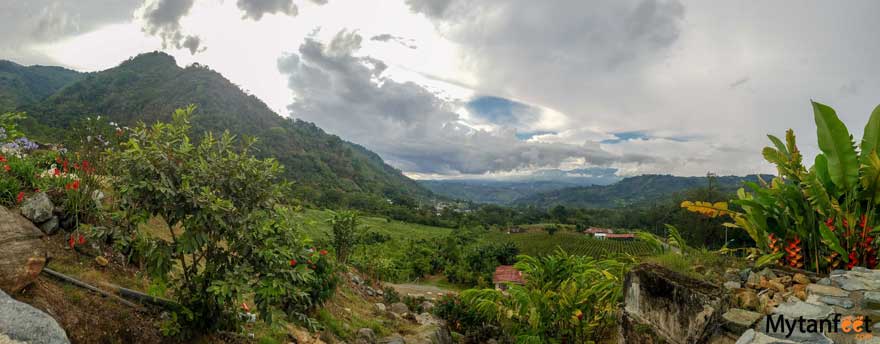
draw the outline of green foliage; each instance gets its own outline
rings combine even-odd
[[[236,321],[236,309],[247,291],[252,293],[261,317],[270,322],[273,309],[280,309],[303,321],[305,309],[319,305],[328,295],[322,291],[334,287],[332,262],[324,255],[306,248],[308,242],[295,223],[296,216],[276,204],[286,184],[279,181],[281,167],[275,160],[255,158],[251,152],[254,141],[249,139],[239,143],[227,132],[218,138],[208,132],[197,145],[191,141],[189,120],[194,108],[176,110],[173,123],[156,123],[151,128],[143,124],[132,130],[131,135],[110,157],[115,177],[113,183],[118,190],[119,219],[129,223],[121,229],[134,230],[150,216],[160,216],[168,224],[169,240],[141,236],[136,233],[124,233],[144,256],[145,264],[156,287],[171,286],[175,297],[185,308],[176,318],[187,330],[202,328],[230,328]]]
[[[328,220],[332,227],[332,244],[336,252],[337,259],[342,263],[345,263],[354,246],[359,235],[358,230],[359,223],[358,214],[352,211],[341,211],[337,212],[331,212],[332,218]]]
[[[601,333],[610,324],[617,309],[617,304],[622,297],[622,278],[628,264],[615,260],[599,260],[587,257],[567,254],[562,250],[552,255],[538,258],[527,256],[521,256],[515,267],[524,273],[526,285],[510,285],[506,294],[494,289],[473,289],[462,292],[462,302],[482,316],[499,322],[507,335],[522,343],[588,342],[598,340]]]

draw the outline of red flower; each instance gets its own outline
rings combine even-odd
[[[36,193],[38,193],[42,191],[38,188],[37,188],[33,191]]]
[[[73,166],[75,170],[81,169],[80,168],[80,167],[78,163],[74,163],[74,166]]]
[[[55,176],[59,176],[60,174],[60,170],[56,168],[53,168],[53,175]]]
[[[79,180],[74,180],[71,187],[72,187],[73,190],[78,190],[79,188],[80,183]]]
[[[68,160],[64,160],[62,163],[63,170],[66,174],[69,171],[68,164],[69,163]]]
[[[83,160],[82,163],[82,168],[87,172],[89,172],[89,162],[85,160]]]
[[[242,308],[246,313],[250,313],[250,310],[248,306],[244,301],[241,306],[242,306]]]
[[[297,261],[295,259],[291,259],[289,263],[291,267],[295,267],[297,265]]]
[[[16,199],[18,203],[21,203],[24,197],[25,193],[22,191],[20,192],[19,192]]]
[[[55,161],[60,164],[62,161],[60,156],[56,156]]]
[[[78,243],[81,244],[81,245],[86,243],[86,240],[84,236],[83,235],[79,235],[79,238]]]
[[[0,162],[7,162],[7,158],[6,160],[5,156],[0,155]]]
[[[328,253],[328,251],[324,249],[325,250],[321,250],[320,253],[323,257],[323,255],[327,255]]]
[[[7,172],[11,170],[10,166],[8,165],[4,165],[4,170]]]
[[[70,248],[73,249],[75,245],[75,242],[74,237],[75,236],[71,235],[68,241],[69,245]]]

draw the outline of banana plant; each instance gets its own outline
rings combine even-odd
[[[742,228],[747,231],[759,250],[771,254],[780,254],[780,241],[784,250],[780,261],[793,267],[819,270],[840,268],[843,262],[848,269],[857,266],[875,267],[877,263],[874,226],[876,217],[876,205],[880,203],[880,106],[874,109],[865,127],[861,142],[858,148],[851,134],[832,108],[816,102],[812,102],[820,152],[809,169],[804,166],[803,157],[797,146],[794,133],[790,128],[786,133],[784,141],[772,135],[767,135],[773,145],[762,150],[765,159],[777,167],[778,175],[769,182],[749,183],[737,192],[737,199],[730,202],[743,210],[739,211],[728,209],[727,203],[685,202],[681,207],[709,216],[730,216],[734,221],[727,226]]]

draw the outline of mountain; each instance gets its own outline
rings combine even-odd
[[[27,102],[15,109],[27,112],[29,118],[24,125],[26,132],[38,139],[50,140],[65,136],[65,129],[73,126],[87,116],[101,115],[123,125],[133,125],[140,121],[150,124],[156,121],[170,121],[173,110],[193,103],[198,107],[191,120],[196,132],[230,130],[233,134],[258,137],[258,155],[275,158],[285,166],[287,177],[295,182],[296,196],[328,205],[337,205],[353,200],[385,203],[386,198],[396,199],[401,197],[418,198],[431,197],[431,193],[383,161],[379,156],[363,147],[343,140],[327,133],[311,123],[279,116],[255,96],[244,93],[240,88],[218,73],[205,66],[196,64],[183,68],[179,67],[173,57],[158,51],[134,57],[113,68],[95,73],[79,74],[78,78],[47,97],[32,93],[37,102]]]
[[[572,187],[537,193],[515,200],[513,204],[522,206],[551,207],[557,205],[563,205],[567,207],[596,208],[608,208],[626,206],[668,200],[673,194],[690,189],[709,186],[707,177],[682,177],[667,175],[643,175],[626,178],[614,184]],[[746,181],[756,182],[759,178],[755,174],[743,177],[737,176],[721,176],[713,178],[714,188],[721,192],[735,192]],[[769,182],[772,176],[760,176]]]
[[[436,194],[453,199],[472,201],[478,203],[484,203],[504,205],[533,194],[577,186],[571,183],[550,181],[504,181],[482,180],[420,180],[419,183]]]
[[[12,110],[20,106],[38,102],[55,93],[63,87],[83,78],[85,74],[59,67],[45,66],[23,66],[10,61],[0,60],[0,112]]]

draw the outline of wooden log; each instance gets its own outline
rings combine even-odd
[[[74,278],[45,267],[42,271],[47,274],[57,279],[91,291],[115,300],[121,303],[141,311],[145,311],[145,309],[141,306],[125,299],[119,296],[108,292],[93,286]]]

